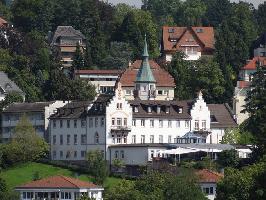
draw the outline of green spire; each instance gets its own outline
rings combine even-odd
[[[142,56],[142,61],[141,66],[139,70],[136,78],[136,82],[150,82],[155,83],[156,81],[154,77],[151,69],[149,63],[149,57],[147,44],[146,37],[146,33],[145,35],[144,48]]]

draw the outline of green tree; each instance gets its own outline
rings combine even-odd
[[[259,157],[265,154],[266,154],[266,139],[265,141],[266,135],[266,81],[265,68],[261,66],[257,66],[257,72],[254,74],[251,85],[252,90],[249,91],[247,95],[245,108],[244,112],[248,112],[250,116],[247,120],[244,129],[249,132],[253,135],[254,142],[257,147],[255,150]]]
[[[107,164],[104,157],[103,153],[99,150],[92,150],[94,151],[89,151],[87,154],[87,156],[88,170],[94,178],[95,182],[98,184],[103,184],[103,183],[106,178],[108,174],[107,168]]]
[[[75,70],[83,69],[84,67],[84,56],[81,50],[81,48],[79,44],[77,44],[76,49],[73,60],[72,66],[74,70],[77,69]]]
[[[264,0],[264,3],[260,4],[258,7],[258,9],[256,13],[256,16],[258,24],[259,32],[260,34],[266,31],[266,3]]]
[[[0,102],[0,110],[1,112],[3,108],[11,104],[11,103],[18,102],[23,102],[24,99],[23,98],[21,94],[17,92],[11,92],[7,94],[5,98],[5,100]]]
[[[218,157],[217,162],[221,167],[235,167],[237,166],[239,162],[239,158],[238,153],[236,150],[232,149],[233,150],[225,150],[220,153],[219,153]]]
[[[3,149],[3,159],[6,165],[12,165],[16,163],[23,162],[35,161],[46,156],[48,151],[48,145],[44,140],[44,139],[37,135],[35,130],[34,128],[26,116],[27,115],[23,115],[15,128],[14,133],[12,137],[12,141],[10,143],[6,144],[4,148]]]
[[[184,9],[183,15],[184,19],[183,19],[186,25],[189,26],[201,26],[202,24],[203,19],[207,10],[207,6],[205,4],[202,0],[186,0],[184,3],[183,9]]]

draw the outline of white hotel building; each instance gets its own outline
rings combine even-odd
[[[147,45],[145,45],[142,62],[138,72],[135,77],[135,83],[134,98],[128,98],[128,95],[119,80],[116,86],[115,95],[100,94],[94,102],[72,102],[58,109],[57,113],[50,117],[51,147],[51,156],[53,160],[81,161],[85,159],[86,152],[92,150],[99,149],[104,153],[106,160],[111,161],[115,158],[123,159],[127,165],[139,165],[143,164],[143,160],[150,160],[151,153],[167,148],[167,145],[181,143],[210,143],[215,144],[221,141],[226,128],[236,127],[236,124],[227,106],[223,104],[206,104],[200,92],[196,101],[177,101],[168,96],[165,100],[161,100],[161,96],[158,97],[157,81],[154,77],[148,59]]]

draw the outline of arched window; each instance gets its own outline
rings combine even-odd
[[[95,144],[98,144],[99,142],[99,135],[97,131],[95,134]]]

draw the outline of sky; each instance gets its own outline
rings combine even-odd
[[[142,2],[141,0],[108,0],[108,2],[113,4],[122,3],[128,3],[126,4],[137,6],[135,7],[140,7]],[[264,2],[266,0],[242,0],[245,1],[253,3],[253,4],[257,9],[257,7],[259,4]],[[235,1],[233,2],[237,2],[240,0],[231,0],[232,2]]]

